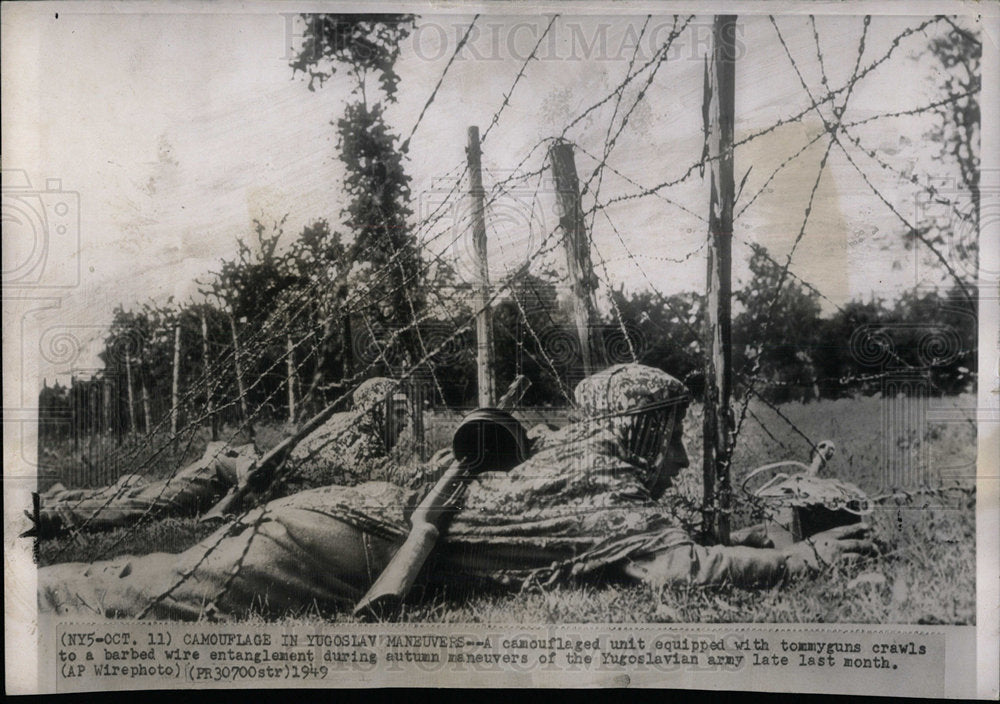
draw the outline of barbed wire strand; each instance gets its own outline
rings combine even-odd
[[[435,86],[420,112],[415,123],[401,146],[401,151],[405,153],[408,152],[410,142],[428,109],[434,101],[441,86],[450,68],[467,41],[481,14],[476,13],[460,40],[444,68]]]
[[[766,340],[777,311],[777,303],[795,252],[804,237],[814,202],[834,141],[834,135],[830,131],[832,126],[819,113],[830,136],[817,170],[817,175],[810,192],[799,231],[787,256],[770,303],[761,338]],[[859,72],[860,63],[864,53],[867,35],[870,24],[870,16],[864,16],[863,29],[852,76],[847,85],[848,89],[839,109],[835,106],[836,121],[838,125],[855,86],[860,77]],[[730,441],[729,454],[735,448],[745,421],[749,401],[761,369],[759,359],[754,361],[753,375],[747,385],[738,420]],[[793,66],[814,106],[818,105],[804,81],[795,61],[788,50],[780,31],[772,16],[772,25],[786,51],[786,55]]]
[[[510,87],[503,95],[503,99],[501,105],[480,138],[480,144],[484,143],[486,139],[492,130],[498,123],[503,110],[510,104],[510,100],[519,82],[523,77],[530,62],[534,59],[539,48],[553,26],[560,14],[553,14],[548,24],[545,29],[541,34],[532,50],[521,66],[513,82]]]

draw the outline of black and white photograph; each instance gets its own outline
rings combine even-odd
[[[1000,184],[996,122],[999,7],[968,3],[433,3],[157,3],[3,3],[3,279],[5,588],[8,692],[283,686],[652,686],[991,698],[996,696],[997,375]]]

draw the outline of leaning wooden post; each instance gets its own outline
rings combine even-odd
[[[596,288],[581,201],[580,187],[575,165],[573,146],[567,142],[558,142],[550,149],[549,156],[551,162],[562,231],[567,258],[567,265],[573,302],[574,319],[580,343],[584,375],[590,375],[603,364],[595,333],[596,307],[594,294]]]
[[[478,402],[480,407],[491,407],[495,406],[494,358],[493,353],[491,312],[489,302],[489,279],[486,240],[484,193],[482,183],[480,141],[478,126],[469,126],[467,154],[470,176],[470,192],[473,220],[473,248],[478,268],[479,282],[477,301],[478,308],[476,329],[477,337]]]
[[[709,241],[707,263],[707,324],[706,337],[709,341],[705,359],[704,454],[703,466],[706,533],[718,543],[729,544],[731,494],[730,473],[733,421],[731,410],[731,255],[733,228],[734,178],[733,154],[735,87],[735,56],[734,39],[736,16],[715,16],[712,55],[707,65],[706,96],[711,186],[709,220]]]

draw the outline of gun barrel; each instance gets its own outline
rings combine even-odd
[[[440,532],[436,526],[429,522],[420,522],[414,524],[406,540],[396,553],[390,563],[355,608],[354,615],[370,618],[384,618],[395,615],[415,582],[422,568],[435,546],[440,536]]]

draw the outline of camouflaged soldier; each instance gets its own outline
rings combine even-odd
[[[184,467],[166,479],[152,481],[135,474],[124,475],[112,485],[95,489],[66,489],[58,483],[41,494],[36,527],[39,535],[44,537],[69,530],[101,530],[130,525],[141,516],[193,515],[210,507],[249,471],[258,457],[252,445],[229,447],[224,442],[210,442],[200,459]]]
[[[210,507],[234,485],[243,485],[260,457],[252,445],[229,447],[223,441],[209,444],[202,457],[164,480],[150,481],[136,474],[125,475],[111,486],[95,489],[66,489],[58,484],[42,494],[38,519],[39,535],[46,536],[77,529],[94,531],[130,525],[141,516],[194,515]],[[404,479],[398,463],[391,461],[390,451],[403,432],[406,418],[405,400],[395,398],[399,382],[386,378],[377,377],[365,381],[353,392],[353,410],[336,414],[295,448],[289,459],[290,466],[281,485],[273,489],[272,496],[285,496],[304,490],[333,484],[351,485],[372,479],[400,481]],[[395,416],[386,418],[386,406],[394,409]]]
[[[428,581],[447,584],[452,593],[485,582],[513,586],[619,575],[654,585],[734,583],[745,586],[768,586],[817,571],[824,563],[872,549],[864,524],[835,529],[780,550],[742,546],[699,546],[684,529],[675,515],[659,499],[688,461],[682,443],[682,423],[689,396],[681,383],[662,371],[639,365],[618,365],[580,382],[575,397],[586,418],[538,440],[532,457],[506,474],[485,474],[469,488],[463,509],[457,514],[425,571]],[[177,556],[155,555],[99,563],[57,565],[39,570],[39,610],[114,616],[149,615],[162,618],[198,618],[207,614],[243,613],[252,603],[267,603],[276,614],[308,605],[351,607],[367,591],[409,533],[403,510],[418,493],[386,482],[369,482],[353,487],[332,486],[301,492],[258,508],[241,522],[224,527],[197,546]]]
[[[287,496],[304,490],[333,485],[352,486],[365,481],[380,480],[405,484],[405,479],[393,450],[407,442],[406,423],[408,413],[405,395],[399,393],[399,382],[389,378],[375,377],[360,384],[352,396],[353,406],[351,411],[336,414],[291,451],[286,478],[275,495]]]

